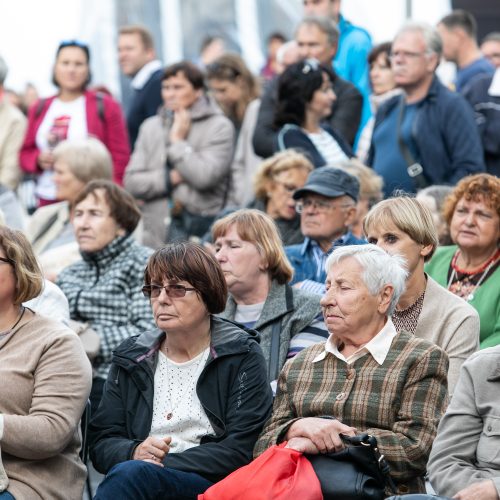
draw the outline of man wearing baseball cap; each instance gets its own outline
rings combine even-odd
[[[349,230],[350,224],[354,221],[360,186],[357,178],[342,170],[328,166],[315,169],[310,173],[304,186],[293,193],[293,198],[297,200],[296,209],[301,215],[301,231],[306,238],[302,244],[287,246],[285,251],[294,269],[294,275],[292,284],[301,283],[301,288],[322,294],[326,277],[324,266],[328,255],[338,246],[358,244],[363,244],[367,241],[355,237]]]

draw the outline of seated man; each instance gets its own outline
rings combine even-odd
[[[424,474],[439,420],[447,405],[447,377],[448,359],[446,353],[433,344],[403,331],[397,333],[390,317],[405,287],[406,272],[400,256],[391,256],[373,245],[339,247],[327,260],[326,295],[320,300],[330,337],[326,342],[305,349],[286,364],[280,375],[272,416],[267,422],[254,450],[254,456],[258,456],[272,445],[288,441],[287,447],[312,454],[340,451],[343,446],[339,434],[369,433],[377,439],[380,453],[384,455],[390,467],[390,474],[398,489],[398,494],[425,492]]]
[[[358,239],[351,233],[349,226],[354,222],[356,215],[356,205],[359,195],[359,181],[353,176],[342,170],[329,167],[321,167],[310,173],[304,187],[295,191],[293,197],[297,201],[296,209],[301,215],[301,231],[306,238],[303,244],[285,246],[285,251],[294,269],[294,276],[291,284],[301,283],[301,288],[317,293],[322,293],[324,289],[326,259],[334,249],[340,246],[363,244],[365,240]]]

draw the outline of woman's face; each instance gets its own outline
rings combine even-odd
[[[195,291],[186,291],[185,297],[175,298],[169,297],[163,288],[158,298],[151,298],[151,304],[155,322],[159,329],[163,331],[172,333],[193,332],[209,315],[207,308],[200,295]],[[167,286],[173,284],[182,285],[188,288],[194,288],[189,282],[185,281],[176,282],[165,280],[160,282],[153,281],[152,284]]]
[[[100,251],[113,241],[116,237],[125,235],[125,231],[119,226],[117,222],[111,215],[109,206],[104,197],[104,193],[98,189],[75,206],[73,214],[73,224],[76,237],[80,251],[92,253]]]
[[[232,225],[225,235],[217,238],[214,245],[215,249],[215,256],[221,267],[225,277],[228,289],[233,295],[240,296],[253,290],[258,285],[263,274],[267,274],[266,266],[262,257],[256,245],[250,242],[242,240],[239,236],[235,225]]]
[[[58,200],[73,201],[83,189],[85,187],[85,183],[79,180],[71,171],[66,161],[61,159],[54,162],[54,174],[53,179],[56,186],[56,196]]]
[[[243,91],[239,78],[234,81],[218,79],[210,79],[208,83],[211,91],[218,104],[223,107],[229,108],[237,104],[243,98]]]
[[[432,245],[424,246],[414,241],[408,234],[397,228],[395,224],[391,223],[387,223],[386,225],[376,224],[372,227],[368,229],[366,237],[369,243],[375,244],[385,250],[388,254],[393,255],[397,254],[403,257],[407,263],[407,269],[411,276],[416,271],[423,272],[424,257],[432,251]]]
[[[81,48],[69,46],[61,49],[57,57],[54,69],[54,73],[55,79],[61,90],[74,92],[83,90],[86,84],[89,72],[89,68],[85,52]]]
[[[489,250],[493,251],[497,246],[500,234],[500,224],[499,217],[496,211],[487,204],[481,198],[475,201],[461,198],[456,205],[450,225],[450,234],[452,239],[463,251],[478,252],[485,252]]]
[[[379,95],[394,89],[396,85],[394,80],[394,76],[391,67],[390,67],[387,54],[381,52],[370,67],[370,79],[373,92],[375,95]]]
[[[290,220],[296,217],[295,202],[292,196],[294,191],[302,187],[305,183],[309,172],[303,168],[291,168],[277,174],[273,179],[269,181],[267,192],[268,199],[266,209],[267,214],[274,219],[282,218],[280,219]]]
[[[14,301],[14,297],[16,286],[16,279],[13,266],[11,263],[0,260],[0,304],[6,305],[7,304],[12,304]],[[5,259],[7,256],[3,249],[0,245],[0,257]]]
[[[185,77],[184,73],[181,71],[167,79],[162,81],[162,98],[166,108],[175,112],[182,109],[189,109],[194,103],[202,94],[202,89],[195,89],[189,80]]]
[[[315,91],[311,99],[306,106],[306,111],[309,111],[313,116],[319,120],[325,118],[331,114],[331,109],[336,96],[333,90],[331,81],[326,73],[322,73],[323,79],[322,87]]]

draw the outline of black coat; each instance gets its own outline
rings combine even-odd
[[[258,341],[258,333],[252,330],[243,330],[231,322],[213,316],[211,327],[211,338],[210,355],[197,383],[196,390],[201,403],[214,429],[214,434],[202,437],[201,444],[180,453],[167,454],[163,461],[165,466],[175,469],[199,474],[213,482],[219,481],[238,468],[249,463],[252,458],[253,447],[271,411],[272,395],[267,379],[267,369]],[[121,344],[114,354],[112,365],[99,408],[89,427],[90,453],[93,464],[99,472],[106,473],[116,464],[131,459],[136,446],[148,437],[152,423],[154,388],[154,374],[160,344],[166,334],[158,330],[132,337]]]

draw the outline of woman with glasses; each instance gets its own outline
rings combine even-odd
[[[53,82],[59,92],[54,96],[39,100],[29,110],[27,131],[20,154],[20,165],[25,174],[36,175],[36,195],[41,205],[49,204],[58,199],[53,178],[54,159],[53,150],[61,142],[66,139],[84,139],[90,136],[98,138],[108,149],[111,155],[113,164],[113,178],[118,184],[122,183],[124,172],[130,156],[130,149],[125,122],[120,105],[108,94],[89,91],[87,87],[91,79],[90,68],[90,51],[87,45],[76,40],[62,41],[57,50],[53,73]]]
[[[272,398],[266,375],[265,361],[258,343],[258,334],[252,330],[243,330],[233,323],[214,316],[222,311],[226,305],[227,290],[224,274],[213,256],[197,243],[185,242],[169,245],[156,251],[149,259],[144,276],[143,293],[150,301],[157,328],[126,340],[116,349],[101,405],[90,426],[91,456],[96,469],[107,475],[97,490],[95,499],[195,499],[211,485],[251,461],[254,444],[271,410]]]
[[[321,65],[314,59],[308,59],[291,65],[283,72],[278,81],[278,101],[274,118],[275,127],[279,130],[275,150],[280,151],[290,148],[296,149],[306,154],[316,167],[327,166],[333,166],[340,161],[344,161],[353,156],[350,146],[340,135],[324,123],[324,119],[331,114],[332,105],[336,98],[335,94],[332,88],[333,75],[329,69]]]
[[[78,454],[80,449],[79,422],[89,395],[91,382],[91,368],[82,345],[77,336],[60,322],[50,318],[51,310],[42,316],[22,304],[38,296],[43,289],[43,278],[30,244],[22,233],[0,225],[0,500],[83,498],[82,496],[87,471]]]
[[[72,219],[74,231],[81,259],[63,270],[58,277],[57,283],[68,299],[71,319],[90,326],[100,336],[100,350],[94,361],[94,375],[91,396],[92,409],[96,410],[99,404],[104,384],[110,367],[112,352],[123,340],[153,327],[154,323],[149,305],[140,290],[145,265],[152,251],[136,242],[132,235],[140,221],[140,212],[132,196],[113,182],[105,180],[93,180],[74,199]]]

